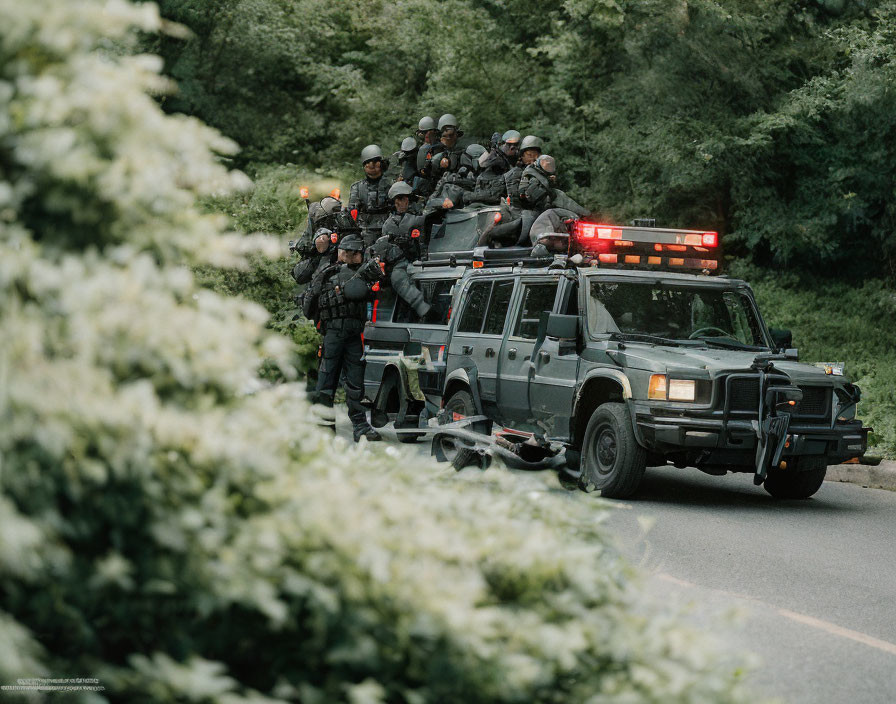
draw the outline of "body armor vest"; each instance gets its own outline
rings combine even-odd
[[[318,304],[321,321],[327,321],[344,318],[366,321],[367,317],[367,302],[362,300],[348,300],[343,290],[347,282],[356,276],[356,270],[344,265],[340,265],[332,271],[324,274],[326,278],[322,285]],[[340,290],[336,291],[337,286]]]

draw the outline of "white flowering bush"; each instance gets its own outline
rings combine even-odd
[[[167,89],[152,58],[127,56],[133,30],[154,31],[161,26],[155,7],[116,0],[0,0],[0,444],[0,677],[96,677],[106,691],[81,694],[83,701],[172,702],[567,702],[741,702],[737,670],[700,637],[641,603],[630,572],[606,546],[595,501],[540,478],[493,472],[454,475],[397,449],[350,446],[309,423],[306,402],[293,384],[264,387],[257,372],[264,359],[290,374],[288,343],[264,330],[265,312],[258,306],[197,287],[189,267],[205,263],[235,266],[265,241],[226,234],[221,219],[195,209],[196,197],[245,185],[214,160],[236,146],[188,117],[165,116],[149,95]]]

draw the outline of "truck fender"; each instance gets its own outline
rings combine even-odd
[[[572,419],[574,424],[579,411],[583,392],[589,381],[596,379],[608,379],[618,384],[622,390],[623,400],[629,410],[633,431],[638,442],[643,446],[643,439],[635,421],[634,406],[632,399],[632,393],[630,381],[626,375],[620,370],[611,368],[599,368],[589,372],[579,385],[575,394]]]
[[[461,380],[469,388],[473,398],[477,414],[483,414],[483,408],[479,392],[478,383],[478,370],[474,367],[468,368],[460,368],[456,369],[449,374],[445,381],[445,386],[446,390],[450,386],[452,381]]]

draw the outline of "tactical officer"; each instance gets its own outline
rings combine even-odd
[[[371,144],[362,149],[361,162],[365,172],[365,178],[353,183],[351,187],[348,207],[357,223],[366,247],[373,243],[380,235],[383,221],[388,217],[389,207],[387,193],[391,182],[382,175],[388,167],[388,161],[383,158],[379,145]]]
[[[421,146],[428,146],[436,144],[439,139],[439,134],[436,122],[432,117],[426,116],[421,118],[418,124],[418,128],[415,134],[418,142]]]
[[[520,199],[523,209],[523,223],[518,244],[525,245],[530,243],[529,232],[533,222],[539,214],[551,208],[560,208],[570,211],[577,216],[586,216],[590,212],[556,187],[557,172],[556,163],[551,155],[542,154],[523,171],[520,182]]]
[[[440,216],[441,212],[433,212],[426,215],[416,215],[409,210],[410,199],[413,195],[412,189],[405,182],[398,182],[390,188],[389,194],[394,204],[392,213],[383,228],[383,236],[375,242],[369,251],[370,257],[380,263],[384,277],[384,283],[388,283],[399,296],[422,318],[429,312],[430,306],[425,300],[421,291],[411,282],[407,270],[409,263],[421,258],[429,222]]]
[[[517,130],[507,130],[499,139],[488,155],[480,160],[481,170],[477,180],[475,190],[471,197],[472,201],[488,204],[498,204],[506,195],[504,176],[517,162],[521,136]]]
[[[314,249],[308,254],[293,268],[292,275],[298,284],[305,284],[311,281],[316,274],[337,261],[337,243],[338,237],[336,233],[324,227],[317,229],[313,243]]]
[[[440,135],[440,141],[428,147],[422,147],[418,152],[418,170],[422,176],[435,182],[447,172],[455,172],[460,166],[460,157],[464,150],[458,143],[459,138],[464,134],[458,127],[458,120],[453,114],[445,114],[439,119],[438,128]]]
[[[347,211],[343,210],[341,201],[332,196],[327,196],[318,203],[310,203],[308,213],[308,219],[305,230],[294,249],[304,258],[315,256],[314,241],[318,229],[325,228],[342,236],[346,234],[357,234],[359,231],[356,224]]]
[[[362,404],[364,378],[363,345],[361,335],[367,319],[367,301],[373,298],[372,286],[379,280],[381,273],[379,265],[373,259],[363,264],[363,242],[356,236],[346,236],[338,245],[338,262],[323,269],[313,280],[303,302],[304,312],[308,318],[320,320],[323,334],[323,349],[316,389],[312,398],[313,402],[332,407],[336,389],[343,373],[349,417],[353,426],[353,436],[356,443],[362,436],[373,442],[382,439],[368,422],[365,408]]]
[[[522,174],[525,168],[534,162],[542,154],[543,143],[541,139],[532,135],[528,135],[522,139],[519,148],[519,159],[516,165],[503,175],[505,185],[504,192],[509,201],[510,208],[516,210],[520,209],[519,186]]]
[[[459,159],[459,165],[456,171],[445,173],[440,179],[426,205],[424,212],[435,210],[445,210],[453,208],[461,208],[472,202],[470,195],[474,193],[481,158],[487,153],[484,147],[475,143],[467,146]]]

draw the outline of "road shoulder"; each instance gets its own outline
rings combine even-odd
[[[881,488],[891,490],[896,490],[896,461],[888,460],[882,460],[880,464],[876,466],[853,464],[832,465],[828,467],[826,481],[848,482],[871,488]]]

